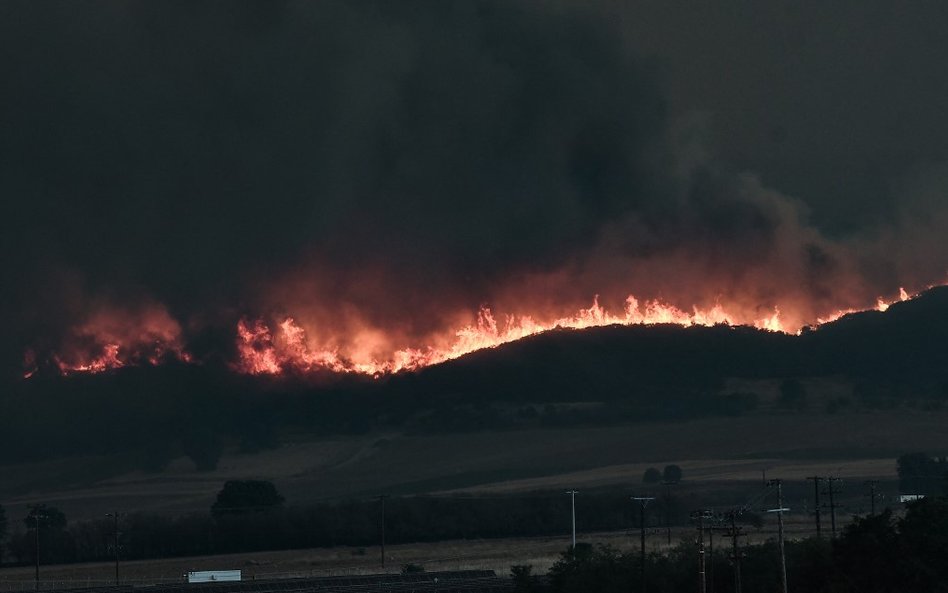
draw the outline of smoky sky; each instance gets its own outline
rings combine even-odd
[[[41,335],[52,335],[102,303],[160,301],[182,322],[206,319],[210,311],[299,306],[303,301],[338,298],[370,316],[432,307],[432,299],[467,309],[536,285],[576,297],[653,285],[672,299],[701,292],[695,277],[713,278],[712,294],[744,282],[755,299],[770,305],[789,285],[818,302],[839,299],[839,282],[863,296],[904,284],[942,281],[947,257],[941,253],[948,151],[946,8],[941,4],[777,2],[736,7],[733,3],[437,2],[27,2],[0,4],[0,191],[3,195],[5,315],[17,348]],[[760,281],[769,272],[786,281]]]

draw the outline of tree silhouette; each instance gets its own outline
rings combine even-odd
[[[44,504],[39,504],[31,507],[30,512],[23,520],[27,529],[33,529],[37,523],[37,519],[39,519],[40,528],[52,531],[63,531],[68,523],[65,515],[62,511],[55,507]]]
[[[211,508],[212,514],[216,517],[229,514],[239,514],[271,510],[282,507],[284,499],[278,492],[273,483],[261,480],[233,480],[227,482],[218,494],[215,502]]]
[[[677,483],[681,481],[683,476],[683,472],[680,466],[673,464],[665,466],[663,473],[663,481],[669,483]]]

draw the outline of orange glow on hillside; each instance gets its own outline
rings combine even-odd
[[[709,308],[682,309],[657,299],[642,301],[629,295],[621,311],[609,311],[595,298],[590,306],[561,317],[543,317],[539,315],[496,315],[490,308],[482,307],[467,325],[430,333],[424,337],[412,339],[392,337],[382,328],[364,324],[355,329],[330,329],[299,322],[295,317],[284,316],[271,323],[263,319],[241,318],[236,325],[236,359],[231,366],[236,372],[253,375],[269,375],[319,373],[357,374],[375,376],[414,370],[455,359],[476,351],[495,347],[555,329],[581,329],[614,325],[745,326],[776,332],[799,333],[801,326],[788,324],[786,320],[800,317],[785,317],[779,307],[764,312],[718,303]],[[185,349],[180,326],[162,306],[150,306],[137,311],[101,311],[76,328],[49,359],[61,374],[96,373],[128,366],[155,365],[171,359],[193,363],[192,357]],[[39,368],[35,352],[31,349],[24,356],[24,379],[33,376]],[[890,305],[911,298],[905,289],[900,289],[898,298],[890,301],[879,297],[874,309],[885,312]],[[817,324],[830,323],[858,309],[844,309],[819,318]]]
[[[127,366],[136,366],[144,364],[156,365],[168,359],[174,359],[184,362],[192,362],[191,356],[185,351],[180,326],[162,306],[151,306],[135,311],[104,310],[93,315],[83,324],[74,328],[64,343],[52,356],[52,361],[62,374],[87,373],[98,373]],[[31,376],[35,371],[35,362],[33,368],[26,371]]]
[[[304,373],[318,371],[365,374],[375,376],[413,370],[451,360],[479,350],[495,347],[558,328],[581,329],[614,325],[650,325],[667,324],[683,326],[750,325],[759,329],[778,332],[799,331],[784,326],[779,309],[775,308],[771,315],[749,319],[718,304],[709,309],[694,308],[686,311],[658,300],[641,301],[630,295],[621,314],[608,312],[595,298],[590,307],[581,309],[572,315],[551,319],[541,319],[531,316],[506,316],[499,320],[489,308],[480,309],[472,323],[430,340],[445,346],[427,346],[393,349],[388,356],[378,357],[367,347],[362,347],[357,343],[343,352],[336,348],[321,348],[310,344],[328,343],[333,336],[311,335],[291,317],[285,318],[271,329],[263,320],[240,320],[237,326],[239,359],[234,366],[237,371],[250,374],[279,374],[285,372]],[[834,319],[846,313],[839,312]]]

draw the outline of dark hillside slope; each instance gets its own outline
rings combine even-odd
[[[726,378],[777,379],[830,376],[847,378],[854,386],[854,394],[868,401],[906,397],[937,399],[948,397],[948,288],[938,288],[881,312],[858,313],[794,337],[750,328],[713,327],[641,326],[553,331],[416,372],[378,380],[348,377],[330,379],[249,377],[232,374],[224,364],[184,365],[169,364],[152,368],[129,368],[93,376],[61,377],[48,374],[9,383],[0,395],[0,462],[9,463],[76,454],[121,454],[130,467],[160,468],[172,456],[184,453],[211,465],[223,444],[235,443],[248,450],[272,446],[286,429],[314,434],[352,433],[376,429],[439,431],[498,429],[561,423],[565,416],[554,414],[558,402],[595,402],[599,411],[575,412],[569,422],[637,421],[741,413],[752,402],[722,391]]]

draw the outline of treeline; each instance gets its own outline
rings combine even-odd
[[[120,517],[119,528],[120,557],[127,559],[139,559],[346,545],[359,547],[378,545],[380,538],[381,505],[377,499],[295,507],[239,507],[226,512],[195,513],[172,518],[143,512]],[[385,533],[387,543],[400,543],[460,539],[569,534],[570,500],[563,495],[497,497],[390,497],[385,504]],[[108,518],[69,523],[63,518],[54,525],[45,520],[40,522],[41,563],[63,563],[107,560],[113,558],[114,521]],[[583,530],[613,530],[639,525],[639,514],[625,492],[585,493],[578,504]],[[14,563],[28,564],[35,561],[35,535],[23,520],[12,520],[6,555]],[[684,506],[676,497],[661,498],[647,507],[646,526],[659,528],[668,520],[676,526],[688,520]],[[44,515],[53,516],[55,511],[45,508]]]
[[[786,551],[790,593],[911,593],[947,591],[948,577],[948,498],[931,497],[909,504],[903,518],[897,518],[889,511],[854,519],[835,540],[813,538],[787,543]],[[375,502],[352,502],[336,505],[257,511],[197,514],[172,519],[138,513],[121,519],[120,554],[124,559],[133,559],[331,545],[370,546],[378,541],[379,504]],[[503,499],[390,499],[387,504],[386,536],[388,542],[421,541],[463,537],[499,537],[525,530],[562,534],[567,510],[564,497],[528,497]],[[622,554],[615,549],[579,544],[574,552],[566,551],[544,579],[535,578],[528,567],[513,567],[512,574],[519,593],[606,593],[638,590],[642,564],[637,549]],[[54,517],[58,527],[41,527],[42,563],[111,559],[114,523],[106,519],[65,526],[62,518],[44,509],[44,517]],[[645,568],[647,591],[671,593],[695,591],[698,577],[698,550],[691,542],[661,553],[648,553]],[[780,591],[780,556],[774,541],[759,545],[741,546],[740,565],[743,591]],[[706,547],[707,590],[734,591],[734,570],[728,538],[718,537],[713,551]],[[612,529],[611,520],[634,526],[634,511],[623,496],[620,500],[604,497],[584,509],[584,519]],[[33,533],[17,530],[9,542],[14,561],[32,563]],[[653,511],[646,523],[653,526],[661,517]]]
[[[889,511],[856,519],[835,540],[810,538],[785,544],[789,593],[932,593],[948,591],[948,498],[933,497],[910,504],[904,518],[896,519]],[[608,547],[577,546],[575,553],[566,552],[550,571],[547,580],[531,576],[529,567],[513,567],[512,574],[518,593],[623,593],[640,590],[641,560],[637,551],[622,553]],[[698,588],[698,556],[696,546],[683,544],[667,553],[652,553],[645,558],[646,591],[666,593],[691,593]],[[781,591],[780,550],[774,541],[760,545],[746,546],[741,550],[740,571],[743,591]],[[712,554],[706,550],[706,591],[735,591],[734,565],[730,549],[720,545]]]

